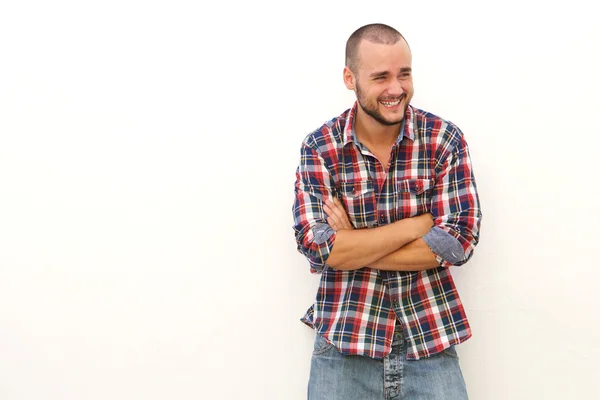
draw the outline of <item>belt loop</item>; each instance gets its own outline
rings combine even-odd
[[[394,336],[399,338],[400,339],[404,339],[404,332],[402,323],[398,320],[396,320],[396,322],[394,332]]]

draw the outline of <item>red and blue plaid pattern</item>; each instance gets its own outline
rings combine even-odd
[[[468,261],[478,241],[481,213],[467,145],[462,133],[457,126],[434,115],[411,106],[407,108],[402,132],[392,149],[389,171],[385,169],[372,153],[357,140],[353,129],[357,103],[353,107],[306,137],[301,147],[301,159],[296,175],[294,213],[294,228],[299,251],[307,257],[312,272],[322,274],[315,302],[301,319],[345,354],[382,358],[389,354],[396,320],[402,325],[408,345],[408,359],[417,359],[430,356],[471,337],[471,329],[448,267],[452,265],[461,265]],[[440,267],[416,272],[382,271],[366,267],[351,271],[340,271],[327,266],[326,261],[335,243],[335,233],[327,224],[322,202],[336,195],[342,202],[355,229],[372,228],[429,212],[433,215],[435,225],[456,238],[463,247],[465,255],[462,261],[452,264],[438,256]]]

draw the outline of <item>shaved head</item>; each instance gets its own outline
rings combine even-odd
[[[349,38],[346,45],[345,61],[348,68],[354,73],[356,73],[359,65],[358,49],[362,40],[367,40],[374,43],[392,45],[401,40],[405,40],[403,36],[395,29],[385,24],[376,23],[363,26],[355,31]]]

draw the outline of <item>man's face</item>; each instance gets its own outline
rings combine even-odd
[[[366,114],[381,124],[389,126],[401,123],[414,92],[411,67],[412,61],[410,50],[406,42],[402,40],[393,45],[378,44],[364,40],[359,44],[357,72],[348,78],[345,71],[346,86],[355,91],[359,105]],[[347,86],[349,78],[352,82],[351,86]]]

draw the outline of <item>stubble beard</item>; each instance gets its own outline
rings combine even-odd
[[[361,89],[359,84],[357,83],[356,87],[356,91],[357,99],[359,105],[366,114],[370,116],[374,119],[381,124],[385,126],[392,126],[400,124],[403,120],[408,106],[408,102],[404,107],[402,115],[398,121],[389,121],[379,112],[378,107],[378,103],[377,99],[374,107],[369,107]],[[406,98],[406,94],[402,94],[399,101],[404,101]]]

